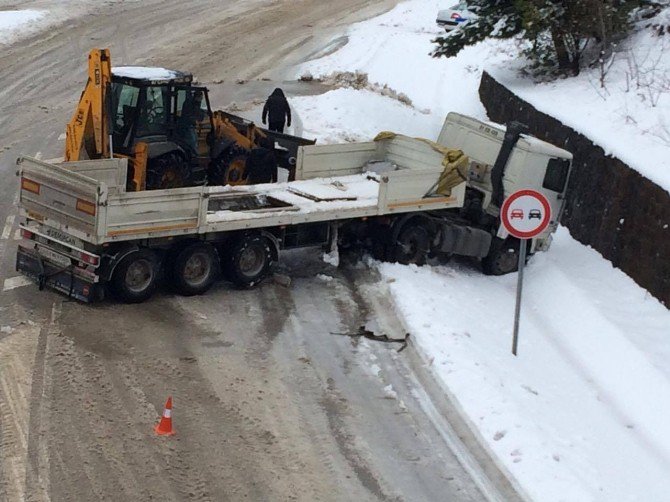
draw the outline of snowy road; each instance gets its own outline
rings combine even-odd
[[[479,501],[489,497],[513,501],[516,496],[456,418],[448,425],[449,405],[436,395],[413,362],[412,347],[399,355],[391,344],[355,343],[330,331],[352,331],[372,319],[391,335],[401,327],[383,294],[365,288],[366,273],[340,272],[308,254],[295,255],[286,265],[295,282],[290,289],[273,283],[241,293],[222,283],[205,296],[186,299],[163,294],[143,306],[83,306],[23,283],[13,270],[16,228],[14,158],[21,153],[48,159],[62,154],[64,129],[84,83],[86,54],[92,46],[110,46],[115,63],[157,64],[191,70],[213,90],[214,103],[264,97],[287,68],[317,49],[344,25],[381,11],[395,2],[362,0],[279,2],[148,1],[140,2],[89,2],[97,8],[76,14],[85,2],[70,1],[75,16],[58,26],[0,51],[0,210],[0,450],[0,499],[16,500],[184,500],[438,500]],[[168,393],[174,396],[175,439],[156,438],[151,431]],[[26,2],[26,8],[49,8],[50,2]],[[231,85],[237,78],[252,79],[246,86]]]

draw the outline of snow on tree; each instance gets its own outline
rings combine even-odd
[[[435,57],[453,57],[464,48],[490,37],[504,39],[518,36],[529,43],[523,52],[529,59],[533,68],[546,70],[556,69],[575,75],[579,74],[585,50],[593,50],[594,58],[589,63],[603,63],[616,46],[616,42],[629,31],[631,12],[642,7],[660,7],[652,0],[469,0],[468,9],[478,17],[450,33],[433,41],[438,45],[431,55]]]

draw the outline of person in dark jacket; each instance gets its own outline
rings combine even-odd
[[[202,91],[196,91],[192,94],[188,93],[182,107],[181,113],[177,120],[177,135],[182,138],[184,142],[188,145],[194,155],[197,156],[198,152],[198,139],[196,129],[197,123],[205,119],[205,112],[202,108],[203,104],[203,95]]]
[[[266,125],[266,118],[269,122],[269,130],[283,133],[285,122],[287,127],[290,127],[291,123],[291,114],[288,102],[283,92],[280,88],[276,88],[266,101],[262,114],[262,123]]]

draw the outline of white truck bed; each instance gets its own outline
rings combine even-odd
[[[227,210],[219,210],[209,211],[207,215],[207,224],[214,224],[224,222],[243,221],[247,219],[265,218],[271,214],[276,217],[295,217],[310,214],[339,211],[370,211],[375,212],[378,206],[380,185],[379,176],[373,173],[331,178],[319,178],[311,180],[297,181],[275,184],[238,187],[230,191],[229,198],[249,195],[266,199],[270,198],[287,205],[235,211]]]
[[[20,158],[18,174],[21,178],[20,207],[24,216],[95,245],[118,241],[206,233],[334,220],[462,206],[465,190],[464,180],[452,188],[449,194],[434,194],[435,185],[445,171],[444,154],[427,142],[398,135],[374,142],[301,147],[295,172],[298,181],[250,186],[198,187],[125,193],[126,160],[116,159],[78,162],[65,165],[51,164],[27,157]]]

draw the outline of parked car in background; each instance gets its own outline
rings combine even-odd
[[[436,21],[439,26],[444,28],[448,32],[453,30],[471,20],[476,18],[476,15],[468,10],[467,2],[462,1],[457,4],[447,9],[441,10],[438,13]]]

